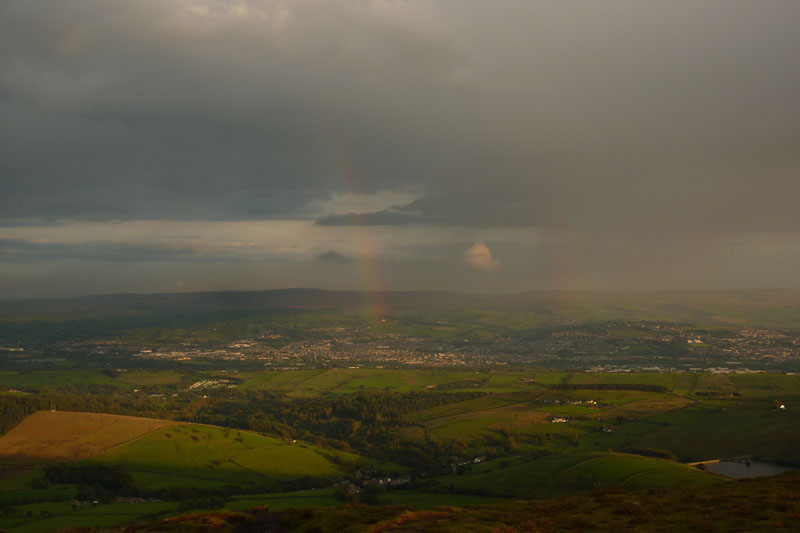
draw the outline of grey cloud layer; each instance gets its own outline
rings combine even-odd
[[[571,2],[530,0],[495,2],[464,0],[243,1],[211,0],[5,0],[0,3],[0,296],[129,290],[199,290],[316,285],[328,288],[364,288],[365,268],[372,268],[382,288],[509,291],[542,288],[610,289],[796,285],[800,255],[800,62],[800,3],[787,1],[709,0]],[[471,263],[467,249],[480,251],[483,263]]]
[[[253,3],[252,13],[229,12],[230,3],[209,3],[209,14],[186,9],[193,4],[181,2],[9,2],[2,5],[2,65],[0,116],[4,123],[2,205],[6,218],[25,217],[151,218],[170,217],[221,219],[264,218],[289,215],[312,199],[320,199],[346,187],[365,193],[401,183],[410,172],[391,161],[395,125],[385,105],[405,89],[400,81],[438,77],[437,63],[446,62],[446,46],[414,25],[357,4],[292,4],[290,13],[278,3]]]
[[[800,69],[798,65],[800,4],[790,2],[708,1],[645,2],[619,0],[578,4],[559,2],[290,2],[54,1],[6,0],[0,11],[0,219],[85,218],[93,220],[159,218],[226,220],[309,216],[303,207],[342,192],[366,193],[415,185],[429,195],[405,207],[321,219],[320,224],[424,224],[504,227],[800,230],[795,200],[800,194]]]
[[[271,259],[270,255],[260,250],[232,250],[221,247],[211,248],[207,247],[173,244],[98,242],[74,243],[40,242],[21,239],[0,239],[0,262],[15,263],[23,263],[74,260],[93,261],[126,262],[241,262],[264,261]]]

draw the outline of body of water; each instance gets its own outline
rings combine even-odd
[[[772,463],[752,460],[750,461],[721,461],[718,463],[711,463],[706,465],[707,471],[737,479],[744,478],[764,477],[779,474],[787,471],[796,470],[796,468],[788,467]]]

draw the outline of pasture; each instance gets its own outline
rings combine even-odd
[[[25,391],[58,390],[79,390],[88,386],[101,386],[113,389],[126,390],[134,388],[129,384],[115,379],[102,373],[89,371],[58,370],[60,371],[0,371],[0,388],[18,389]]]
[[[724,402],[702,403],[678,410],[653,416],[646,419],[651,425],[640,429],[645,430],[631,438],[626,444],[632,447],[668,449],[686,461],[695,461],[719,458],[756,455],[763,459],[800,464],[800,398],[796,398],[787,411],[776,411],[771,401],[747,401],[729,400]],[[597,435],[598,439],[603,446],[603,435]]]
[[[9,471],[10,476],[0,481],[0,507],[14,505],[18,502],[24,501],[28,503],[54,502],[67,501],[75,495],[75,485],[50,485],[49,487],[36,489],[32,488],[33,479],[44,477],[43,468],[34,468],[36,469]]]
[[[52,502],[25,505],[18,508],[17,516],[0,518],[0,527],[4,531],[26,533],[32,533],[58,531],[68,528],[113,528],[120,527],[154,514],[178,510],[178,503],[172,502],[89,504],[85,504],[75,507],[67,502]]]
[[[222,486],[227,484],[275,487],[281,482],[306,478],[320,480],[343,475],[342,468],[336,464],[333,452],[302,443],[290,444],[278,439],[263,436],[248,432],[195,424],[185,424],[164,429],[95,457],[91,461],[111,466],[118,466],[132,473],[138,485],[152,489],[179,486]],[[356,464],[360,457],[350,454],[339,454],[339,462]]]
[[[263,390],[279,394],[274,398],[267,396],[252,408],[278,417],[281,409],[298,408],[289,415],[305,422],[306,406],[312,407],[321,427],[351,424],[348,411],[324,411],[326,404],[344,403],[337,396],[371,390],[395,393],[469,391],[485,394],[454,396],[439,394],[434,398],[367,395],[354,401],[379,400],[413,407],[390,419],[379,419],[420,449],[444,450],[436,459],[434,476],[420,475],[421,468],[408,461],[416,489],[380,492],[378,501],[421,509],[502,501],[514,498],[543,498],[589,492],[599,488],[633,490],[719,483],[725,479],[661,457],[690,461],[745,455],[800,464],[800,376],[775,374],[621,374],[359,369],[321,369],[288,371],[253,371],[234,374],[240,391],[204,392],[204,405],[220,410],[179,415],[196,420],[212,420],[201,416],[247,409],[247,391]],[[161,489],[188,488],[216,490],[232,484],[247,495],[232,496],[224,506],[233,512],[264,505],[272,510],[339,506],[342,502],[330,487],[331,480],[354,477],[354,471],[409,472],[404,467],[356,455],[224,427],[122,416],[43,411],[30,416],[0,439],[0,461],[14,477],[0,481],[0,503],[32,516],[10,515],[0,519],[0,530],[45,530],[55,523],[78,527],[118,527],[149,513],[177,509],[177,502],[164,502],[163,508],[97,506],[74,509],[67,504],[77,491],[76,485],[55,485],[33,490],[44,470],[18,471],[15,467],[79,460],[84,464],[115,465],[131,473],[137,487],[146,494]],[[59,387],[79,379],[117,382],[113,395],[124,398],[135,385],[148,399],[148,387],[174,386],[183,389],[211,372],[138,371],[118,373],[116,379],[102,374],[68,372],[70,379],[55,380]],[[159,399],[188,409],[192,391]],[[366,439],[374,428],[365,423],[347,439]],[[376,457],[393,458],[382,449],[352,446]],[[45,379],[46,373],[28,372],[28,384]],[[469,462],[480,454],[489,460]]]
[[[366,390],[405,392],[435,390],[507,393],[532,391],[562,386],[620,386],[663,387],[666,392],[689,397],[699,392],[725,396],[734,393],[750,398],[795,395],[800,389],[800,375],[772,374],[722,374],[670,373],[510,372],[496,371],[435,370],[427,369],[405,370],[364,368],[337,368],[324,370],[272,370],[236,374],[243,382],[237,386],[244,390],[266,390],[284,393],[291,396],[311,397],[327,394],[345,394]],[[150,373],[131,373],[118,378],[129,383],[143,383],[147,380],[175,383],[180,375],[171,372],[161,379]]]
[[[536,443],[533,448],[546,449],[552,452],[563,451],[565,447],[578,446],[581,436],[598,431],[603,427],[618,424],[621,419],[636,418],[674,411],[693,404],[693,400],[678,395],[644,391],[614,390],[541,390],[524,393],[488,395],[477,399],[443,405],[408,415],[405,419],[409,426],[404,429],[404,435],[420,440],[425,438],[441,442],[454,441],[463,443],[478,453],[483,453],[489,447],[493,447],[498,440],[512,436],[521,447],[530,448],[526,443]],[[566,418],[566,422],[553,421]]]
[[[477,465],[470,467],[466,474],[447,476],[439,479],[439,486],[455,492],[510,498],[542,498],[591,491],[599,487],[620,488],[628,490],[648,488],[666,488],[688,484],[724,482],[722,478],[676,462],[633,455],[613,453],[580,453],[576,454],[556,455],[533,460],[519,460],[500,468]]]
[[[171,371],[129,371],[118,374],[116,379],[121,382],[138,387],[142,387],[164,385],[177,385],[192,379],[190,374]]]
[[[342,505],[342,500],[335,496],[333,487],[324,489],[251,495],[235,497],[226,503],[223,508],[236,511],[241,511],[265,505],[270,511],[279,511],[290,508],[306,508],[333,507]]]
[[[172,421],[116,415],[54,411],[40,411],[27,417],[18,425],[0,438],[0,464],[10,465],[17,464],[32,464],[71,461],[89,458],[163,428],[174,425]]]
[[[800,464],[800,376],[776,374],[538,374],[527,392],[488,395],[476,399],[439,406],[408,415],[402,434],[411,439],[462,443],[473,453],[483,453],[512,438],[520,449],[543,449],[550,452],[628,450],[691,461],[756,454],[764,459]],[[658,385],[667,391],[566,388],[546,388],[554,387],[618,385]],[[775,407],[784,404],[783,411]],[[510,374],[501,374],[502,380]]]
[[[330,369],[328,370],[302,370],[268,371],[240,375],[246,380],[239,387],[245,390],[266,390],[286,393],[291,396],[317,396],[325,394],[346,394],[366,390],[376,390],[396,392],[406,392],[432,390],[474,390],[503,392],[522,391],[529,389],[519,374],[471,371],[363,369]]]

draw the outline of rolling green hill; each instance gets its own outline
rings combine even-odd
[[[132,473],[138,484],[146,488],[163,488],[173,486],[222,486],[227,484],[254,485],[265,487],[275,486],[281,482],[306,478],[319,481],[334,476],[342,476],[346,467],[356,465],[361,458],[352,454],[336,453],[303,443],[290,443],[248,432],[194,424],[186,424],[159,431],[93,458],[93,462],[120,467]]]
[[[197,424],[182,424],[170,421],[115,415],[45,411],[32,414],[10,432],[0,438],[0,464],[12,465],[62,462],[75,460],[121,468],[132,473],[138,486],[148,489],[175,487],[220,487],[226,485],[249,485],[272,489],[286,482],[302,480],[307,484],[319,483],[334,476],[344,476],[346,471],[360,466],[400,472],[406,470],[401,466],[367,460],[355,454],[336,452],[300,442],[290,442],[249,432]]]
[[[665,488],[694,484],[710,484],[724,482],[722,478],[676,462],[628,454],[610,453],[579,453],[575,454],[547,456],[536,460],[525,460],[506,465],[476,465],[470,469],[471,473],[440,478],[439,487],[456,492],[501,497],[533,499],[591,491],[600,487],[630,490],[648,488]]]
[[[79,460],[95,456],[113,447],[122,445],[159,429],[173,425],[173,421],[126,416],[102,414],[55,411],[40,411],[29,416],[8,433],[0,437],[0,465],[37,464]]]
[[[265,506],[284,511],[293,529],[296,525],[292,507],[339,507],[345,502],[345,496],[332,486],[331,480],[355,479],[355,471],[379,470],[394,475],[407,472],[403,467],[301,442],[288,441],[223,427],[109,415],[46,412],[34,415],[0,440],[29,435],[31,446],[50,451],[50,460],[66,460],[52,452],[77,441],[84,433],[91,442],[104,427],[113,433],[126,431],[130,434],[125,442],[98,439],[106,444],[92,452],[93,456],[65,466],[49,467],[64,472],[86,471],[131,477],[131,491],[120,495],[142,497],[149,501],[138,504],[107,499],[95,505],[90,501],[101,496],[82,497],[80,503],[70,503],[81,492],[80,479],[53,480],[47,470],[7,471],[10,478],[0,481],[0,506],[8,512],[0,517],[0,529],[16,531],[47,531],[59,527],[120,526],[145,518],[149,512],[173,514],[186,509],[229,509],[214,515],[226,529],[230,517],[258,521],[252,514],[236,514],[251,507]],[[650,495],[676,487],[714,487],[729,484],[726,479],[673,461],[622,453],[572,450],[535,459],[521,452],[478,462],[464,460],[457,472],[434,478],[414,472],[412,485],[378,493],[373,501],[385,505],[362,510],[354,516],[343,510],[307,511],[309,517],[338,521],[343,512],[353,520],[341,529],[360,524],[358,531],[370,530],[364,519],[399,530],[410,516],[409,525],[426,516],[439,516],[452,521],[451,507],[433,509],[439,505],[458,506],[592,494],[623,501],[623,493],[647,490]],[[420,411],[418,421],[459,416],[466,411],[486,412],[506,408],[510,398],[490,397]],[[638,397],[642,391],[606,391],[609,406]],[[591,391],[566,391],[576,398]],[[184,524],[181,518],[167,524]],[[42,487],[42,478],[51,480]],[[366,494],[369,485],[360,486]]]

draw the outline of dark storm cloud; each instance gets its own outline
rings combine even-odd
[[[548,196],[520,197],[518,192],[488,187],[478,195],[476,189],[455,191],[448,197],[437,195],[427,195],[407,204],[373,212],[338,214],[321,217],[315,223],[322,226],[393,226],[413,224],[440,225],[455,225],[471,227],[488,227],[545,226],[560,227],[562,222],[557,215],[548,221]]]
[[[296,4],[284,9],[280,3],[253,3],[251,11],[235,12],[231,3],[135,2],[80,1],[75,3],[49,2],[6,2],[1,8],[0,115],[3,125],[2,208],[6,217],[155,218],[163,217],[222,219],[265,218],[291,215],[310,200],[323,199],[340,189],[343,178],[360,193],[397,185],[402,179],[403,167],[382,166],[392,153],[393,120],[382,121],[385,89],[406,78],[435,81],[439,68],[447,69],[447,46],[436,37],[358,5]],[[357,160],[363,170],[352,167],[341,177],[340,159]]]
[[[237,253],[222,249],[210,250],[197,247],[162,244],[101,242],[75,243],[63,243],[39,242],[21,239],[0,239],[0,262],[22,263],[73,260],[120,262],[173,262],[216,261],[237,262],[263,260],[268,257],[263,254],[249,254],[244,251]]]
[[[3,219],[44,218],[132,219],[168,218],[223,220],[307,216],[302,207],[338,192],[366,193],[412,185],[430,194],[405,210],[325,217],[320,224],[439,224],[502,227],[800,229],[795,200],[800,194],[800,69],[798,65],[800,4],[789,2],[710,1],[565,3],[561,2],[407,2],[289,2],[53,1],[7,0],[0,5],[0,207]]]
[[[340,263],[348,263],[352,262],[352,259],[334,250],[328,250],[316,256],[316,259],[320,261]]]
[[[27,295],[28,291],[165,290],[182,280],[192,289],[305,286],[313,279],[329,288],[363,287],[359,263],[381,265],[387,289],[514,290],[551,287],[605,289],[796,285],[800,253],[800,62],[800,2],[711,0],[569,2],[525,0],[496,3],[462,0],[353,1],[3,0],[0,13],[0,293]]]
[[[382,226],[403,225],[422,222],[435,222],[430,218],[423,218],[421,214],[406,210],[390,209],[366,213],[352,213],[331,215],[317,219],[316,224],[323,226],[352,226],[363,225],[367,226],[372,225]],[[412,207],[413,203],[403,207]]]

